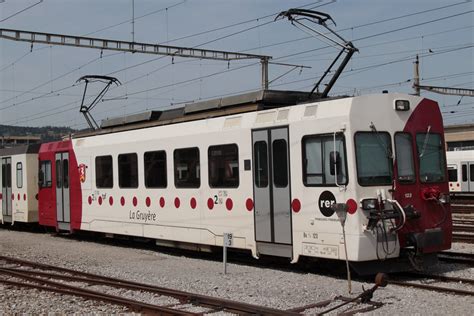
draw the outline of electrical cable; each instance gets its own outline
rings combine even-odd
[[[0,23],[5,21],[21,13],[26,11],[43,2],[43,0],[39,0],[38,2],[31,5],[11,15],[1,20],[0,19]]]

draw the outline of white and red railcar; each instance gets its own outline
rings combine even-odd
[[[41,144],[29,145],[0,149],[0,175],[1,181],[0,185],[1,217],[0,216],[1,223],[10,223],[14,224],[15,222],[34,223],[38,222],[38,184],[37,180],[38,170],[38,152]]]
[[[449,186],[450,192],[455,193],[474,193],[474,150],[461,150],[459,151],[449,151],[446,153],[447,159],[447,164],[449,179]]]
[[[288,257],[295,263],[302,256],[345,260],[345,245],[348,259],[354,263],[370,263],[382,259],[398,258],[407,253],[426,259],[439,251],[450,248],[452,227],[450,209],[446,199],[448,187],[442,118],[437,103],[424,98],[402,94],[382,94],[298,103],[302,96],[287,92],[266,91],[190,105],[180,109],[149,113],[148,121],[136,122],[138,117],[121,119],[121,125],[106,124],[100,131],[78,134],[65,141],[43,144],[40,151],[40,224],[70,231],[80,230],[142,237],[156,239],[158,244],[179,245],[193,245],[199,248],[223,246],[223,233],[233,233],[233,247],[251,251],[255,257],[264,254]],[[340,217],[346,217],[345,228],[347,244],[344,244]]]

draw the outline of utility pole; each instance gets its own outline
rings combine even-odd
[[[420,96],[420,90],[419,85],[420,81],[419,74],[419,58],[417,54],[416,56],[416,60],[414,63],[414,82],[413,87],[415,90],[415,94],[416,96]]]
[[[474,89],[454,88],[450,87],[434,86],[430,86],[420,85],[419,66],[418,54],[414,63],[414,76],[413,87],[415,91],[415,95],[420,96],[420,90],[424,90],[439,94],[450,95],[463,96],[474,97]]]

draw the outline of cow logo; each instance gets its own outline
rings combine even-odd
[[[86,172],[87,166],[85,164],[81,164],[78,166],[79,178],[81,183],[84,183],[86,179]]]
[[[334,213],[335,212],[333,208],[332,209],[332,205],[336,203],[336,199],[334,195],[329,191],[323,191],[319,197],[318,205],[321,212],[325,217],[331,217]]]

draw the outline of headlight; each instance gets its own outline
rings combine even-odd
[[[398,111],[408,111],[410,108],[410,104],[408,100],[395,100],[394,107],[395,110]]]

